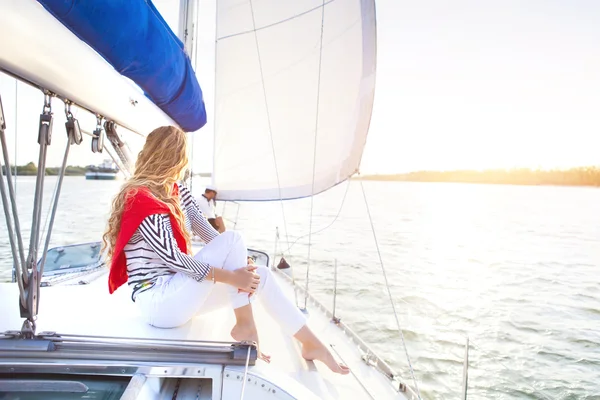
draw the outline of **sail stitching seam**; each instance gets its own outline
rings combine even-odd
[[[224,36],[216,39],[218,41],[226,39],[251,33],[270,28],[300,17],[322,8],[326,5],[336,0],[330,0],[318,6],[303,12],[279,21],[257,28],[256,29],[254,18],[254,14],[252,10],[253,20],[253,29]],[[252,3],[250,0],[251,10],[252,8]]]

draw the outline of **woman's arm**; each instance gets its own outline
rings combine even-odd
[[[181,252],[174,237],[169,217],[167,214],[154,214],[145,218],[139,226],[139,231],[146,242],[154,251],[169,267],[178,272],[184,273],[199,282],[207,278],[215,282],[222,282],[231,285],[249,293],[253,293],[258,287],[260,281],[260,277],[254,273],[255,267],[249,266],[240,268],[234,271],[230,271],[218,268],[211,267],[209,264],[200,262],[187,254]]]
[[[193,233],[201,238],[205,243],[209,243],[213,239],[219,234],[204,217],[196,201],[191,194],[188,188],[182,184],[178,184],[179,188],[181,201],[186,210],[187,216],[190,220]]]
[[[210,264],[200,262],[187,254],[181,252],[174,237],[170,221],[168,214],[154,214],[145,218],[140,225],[138,229],[144,239],[159,257],[163,261],[171,268],[178,272],[182,272],[200,282],[205,279],[211,270]]]

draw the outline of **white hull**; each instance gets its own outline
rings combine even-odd
[[[102,172],[86,172],[85,176],[87,180],[114,180],[118,179],[118,173]]]
[[[399,393],[388,378],[375,368],[364,362],[357,344],[314,303],[309,302],[309,324],[322,341],[331,346],[336,356],[351,368],[353,374],[345,376],[334,374],[321,364],[303,360],[298,344],[291,338],[286,337],[259,305],[254,309],[261,340],[261,350],[273,357],[270,365],[260,361],[247,369],[246,387],[243,398],[247,400],[262,399],[395,399],[400,400],[416,398],[411,392]],[[60,334],[136,338],[167,339],[178,341],[192,340],[231,341],[229,331],[233,325],[233,313],[226,308],[197,318],[177,329],[162,329],[154,328],[142,321],[134,303],[130,300],[130,289],[124,286],[112,295],[107,294],[107,269],[102,268],[83,276],[79,275],[70,280],[54,281],[52,286],[42,288],[37,332],[52,331]],[[178,391],[189,394],[177,398],[208,399],[240,399],[245,367],[209,364],[160,365],[156,364],[136,366],[142,388],[137,399],[171,399],[177,377],[185,377]],[[18,313],[18,289],[15,283],[0,284],[0,302],[5,310],[0,323],[0,332],[18,329],[23,322]],[[63,364],[54,360],[50,362],[54,373],[72,373],[79,367],[71,362]],[[289,297],[293,297],[294,288],[279,271],[275,276]],[[0,357],[0,372],[9,367]],[[118,367],[113,362],[97,368]],[[151,389],[163,386],[159,393]],[[76,284],[83,280],[90,284]],[[132,375],[128,366],[127,374]]]

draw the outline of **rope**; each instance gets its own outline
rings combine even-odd
[[[30,243],[27,260],[27,264],[35,266],[37,262],[37,253],[40,241],[40,229],[44,188],[44,182],[46,174],[45,170],[47,157],[47,137],[52,134],[51,130],[52,126],[51,122],[53,118],[51,110],[51,98],[47,91],[44,95],[44,105],[40,120],[44,122],[40,124],[40,146],[38,162],[38,170],[36,176],[36,185],[35,190],[31,234],[30,239]],[[44,135],[41,134],[43,131]]]
[[[10,170],[10,163],[8,151],[8,146],[6,140],[6,130],[0,131],[0,139],[2,147],[2,155],[4,159],[5,165],[9,199],[12,212],[12,219],[8,207],[8,202],[5,207],[7,222],[7,227],[11,243],[11,251],[16,249],[19,253],[15,253],[14,258],[15,276],[22,273],[26,268],[25,255],[25,250],[22,237],[18,211],[17,206],[17,194],[16,177],[17,169],[16,153],[17,137],[16,128],[17,126],[15,122],[15,171],[14,183]],[[16,120],[18,108],[15,103],[15,118]],[[16,236],[16,248],[13,250],[14,239]],[[17,87],[15,87],[15,97],[17,94]],[[14,232],[11,227],[14,222]],[[18,280],[22,284],[21,276]],[[2,186],[4,189],[4,184],[2,179]],[[12,220],[10,224],[7,221]],[[19,81],[15,80],[16,84]],[[3,199],[5,194],[4,192]]]
[[[46,239],[41,259],[39,273],[42,277],[45,264],[48,250],[51,238],[52,232],[60,195],[63,180],[66,171],[68,158],[70,150],[71,144],[71,137],[70,133],[67,137],[67,142],[62,165],[58,176],[53,200],[51,203],[52,204],[52,208],[50,216],[50,221],[46,235]],[[46,218],[46,223],[48,220],[48,215]],[[44,230],[47,228],[44,226]]]
[[[59,182],[60,182],[59,176],[57,176],[57,182],[56,182],[52,197],[48,206],[48,211],[47,209],[45,221],[42,229],[38,244],[38,249],[44,239],[44,236],[48,234],[48,232],[46,231],[55,199],[58,191]]]
[[[249,345],[245,364],[245,368],[244,373],[242,385],[240,400],[243,400],[245,392],[246,384],[247,380],[247,376],[249,365],[249,361],[252,347],[253,346]],[[257,348],[257,353],[258,351],[258,346]]]
[[[119,168],[119,172],[121,172],[125,178],[129,178],[130,174],[125,165],[118,157],[114,155],[108,147],[103,148],[111,158],[113,161],[117,166]]]
[[[17,251],[17,243],[15,243],[15,238],[20,239],[20,232],[18,226],[18,215],[11,216],[9,205],[9,198],[7,194],[1,170],[1,166],[4,165],[6,170],[6,175],[8,183],[9,193],[11,189],[10,171],[8,167],[7,154],[7,148],[5,134],[5,129],[0,125],[0,143],[2,147],[2,154],[4,159],[4,163],[0,162],[0,194],[1,199],[6,221],[6,225],[13,261],[16,280],[18,284],[20,297],[20,302],[23,307],[26,307],[25,288],[23,278],[23,273],[26,269],[22,247],[22,242],[18,242],[21,246]],[[10,203],[14,215],[16,208],[16,202],[11,194],[10,196]],[[16,227],[13,230],[13,221]]]
[[[283,220],[285,232],[286,240],[289,248],[289,238],[282,195],[281,192],[281,187],[276,155],[273,138],[272,129],[265,84],[263,67],[262,66],[262,62],[258,38],[256,30],[256,24],[252,0],[249,2],[251,11],[255,42],[259,66],[264,99],[270,139],[274,163],[278,189],[279,198],[281,206]],[[292,267],[292,279],[295,284],[295,275]]]
[[[398,331],[400,335],[412,378],[418,398],[421,399],[421,396],[408,351],[403,333],[396,310],[388,280],[387,275],[382,258],[374,226],[362,180],[361,179],[360,183],[366,208],[368,215],[377,251],[386,287],[393,311]]]
[[[350,369],[350,374],[355,378],[357,382],[365,392],[371,399],[375,400],[375,398],[365,385],[363,384],[361,379],[357,376],[353,370],[354,369]],[[346,365],[348,365],[345,361],[344,359],[336,349],[334,345],[330,344],[331,349],[335,352],[336,356]]]
[[[325,0],[323,0],[321,8],[321,21],[320,38],[319,61],[317,87],[316,109],[315,124],[313,159],[312,184],[311,191],[311,199],[310,208],[308,249],[305,288],[304,309],[306,309],[308,297],[309,281],[309,275],[311,260],[311,250],[312,228],[314,197],[315,174],[316,170],[316,160],[319,117],[320,95],[321,76],[322,66],[323,33],[324,29],[324,12]]]

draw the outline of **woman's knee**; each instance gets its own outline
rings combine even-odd
[[[232,245],[243,246],[245,247],[245,243],[243,237],[240,232],[236,231],[226,231],[218,235],[221,237],[225,240],[232,244]]]
[[[227,238],[231,238],[234,240],[241,239],[242,237],[241,233],[239,231],[229,230],[220,234],[219,236]]]
[[[221,237],[234,237],[240,234],[239,233],[238,231],[231,230],[229,230],[224,232],[218,235]]]

